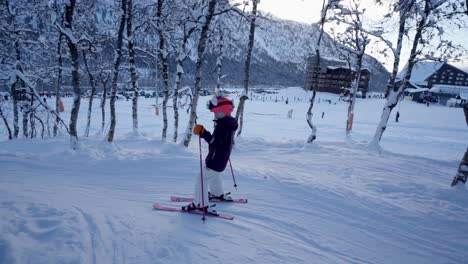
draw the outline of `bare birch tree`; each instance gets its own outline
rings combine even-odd
[[[72,68],[72,83],[74,96],[73,99],[73,105],[71,111],[69,126],[70,132],[71,147],[76,150],[78,146],[77,121],[80,107],[81,97],[80,79],[79,72],[80,64],[79,60],[78,47],[78,40],[73,35],[73,23],[74,11],[76,4],[76,0],[67,1],[65,11],[65,21],[64,25],[65,29],[64,33],[70,53]]]
[[[218,31],[219,37],[217,51],[216,68],[217,82],[216,86],[218,90],[221,89],[221,82],[223,77],[222,70],[224,55],[224,33],[220,26],[218,26]]]
[[[8,134],[8,136],[9,140],[13,139],[12,133],[10,127],[10,126],[7,119],[4,114],[2,109],[3,99],[4,98],[0,98],[0,116],[2,119],[6,128],[7,128]]]
[[[2,11],[6,13],[2,15],[6,18],[8,28],[6,34],[8,38],[13,40],[14,52],[15,56],[14,61],[13,70],[22,70],[21,63],[21,55],[19,39],[20,33],[16,26],[15,19],[15,14],[9,0],[4,0],[6,1],[2,1],[3,6]],[[13,137],[18,139],[19,131],[19,122],[18,99],[18,95],[19,89],[21,84],[19,78],[14,79],[10,78],[10,93],[12,98],[13,114]]]
[[[179,92],[182,87],[182,77],[184,73],[184,62],[187,58],[189,54],[191,49],[190,45],[193,45],[193,41],[190,40],[194,32],[198,30],[197,22],[200,17],[193,17],[193,13],[191,11],[191,6],[184,2],[181,6],[179,12],[181,19],[176,22],[177,28],[175,32],[175,41],[176,49],[175,47],[176,65],[176,75],[173,99],[174,121],[174,127],[173,142],[177,142],[178,136],[179,117],[178,106],[178,100]]]
[[[468,147],[461,161],[456,175],[452,181],[451,186],[455,186],[456,185],[460,182],[464,184],[466,184],[466,183],[468,179]],[[464,110],[465,120],[468,127],[468,104],[467,102],[464,106]]]
[[[351,0],[348,8],[339,9],[339,12],[332,19],[338,23],[347,25],[347,28],[342,32],[338,34],[335,33],[337,40],[341,45],[341,48],[346,50],[348,53],[353,55],[355,64],[350,70],[355,72],[355,74],[350,93],[351,97],[349,102],[347,119],[346,124],[346,133],[349,134],[353,126],[354,114],[354,110],[356,102],[356,98],[361,80],[361,75],[364,57],[367,45],[368,45],[370,40],[366,30],[363,27],[363,23],[362,19],[364,11],[359,8],[360,4],[359,0]]]
[[[133,132],[136,135],[138,135],[138,98],[139,94],[138,79],[138,75],[136,69],[136,55],[134,47],[134,40],[133,31],[134,31],[132,23],[133,17],[133,0],[128,0],[127,19],[127,40],[129,57],[130,73],[132,89],[133,93],[132,104],[132,110]]]
[[[387,41],[385,41],[389,47],[392,52],[393,58],[393,65],[391,75],[388,84],[384,90],[385,98],[387,98],[391,89],[394,87],[400,64],[400,60],[404,37],[407,31],[407,21],[410,17],[414,15],[415,0],[400,0],[393,4],[391,10],[391,14],[397,13],[399,18],[398,29],[398,34],[396,46],[394,49],[393,45]],[[381,3],[381,0],[376,1]]]
[[[162,140],[165,141],[167,137],[168,120],[167,117],[167,103],[169,99],[169,71],[168,52],[166,40],[165,33],[163,28],[165,19],[164,18],[165,14],[163,14],[163,7],[165,0],[157,0],[157,9],[156,14],[157,22],[156,26],[158,34],[159,42],[158,52],[159,64],[159,69],[162,77],[163,87],[163,101],[162,105],[163,115],[163,119]]]
[[[316,138],[317,129],[312,120],[313,116],[313,108],[315,100],[318,83],[318,78],[320,70],[320,59],[321,61],[320,49],[322,38],[323,37],[325,24],[327,20],[327,14],[329,10],[334,8],[338,8],[341,6],[337,3],[341,0],[323,0],[321,13],[321,17],[318,25],[320,30],[315,47],[315,60],[313,64],[313,81],[312,87],[306,87],[305,86],[306,90],[312,90],[312,96],[309,101],[309,107],[306,116],[306,120],[312,132],[307,139],[307,143],[312,143]]]
[[[116,98],[118,87],[118,81],[120,66],[122,58],[123,39],[126,21],[127,9],[127,0],[121,0],[121,12],[117,39],[117,43],[115,55],[114,60],[112,82],[112,91],[110,101],[110,113],[111,117],[110,126],[108,134],[108,142],[113,142],[115,132],[116,122],[116,112],[115,106]]]
[[[207,10],[202,21],[202,25],[199,38],[197,50],[197,58],[195,66],[195,81],[194,85],[193,98],[191,108],[190,115],[184,140],[183,142],[184,146],[188,147],[191,139],[192,134],[192,130],[196,121],[197,115],[197,109],[199,96],[199,92],[201,87],[201,69],[203,56],[205,51],[209,28],[214,15],[217,2],[216,0],[209,0],[208,3]]]
[[[88,75],[89,83],[91,87],[91,90],[89,99],[88,108],[87,121],[85,131],[85,137],[89,137],[89,133],[90,129],[92,112],[93,100],[96,93],[96,81],[94,76],[91,71],[90,67],[88,65],[88,61],[86,51],[82,51],[83,62],[86,71]]]
[[[248,98],[249,85],[251,60],[254,44],[257,13],[257,7],[260,0],[252,0],[253,5],[251,13],[249,17],[250,19],[249,39],[247,49],[246,57],[244,65],[244,81],[243,79],[244,89],[241,95],[236,114],[236,119],[238,119],[239,127],[237,132],[237,136],[241,135],[243,127],[243,121],[245,102]]]
[[[459,11],[464,8],[464,4],[462,0],[445,1],[419,0],[409,1],[401,2],[402,5],[415,5],[417,18],[414,37],[412,39],[411,49],[404,76],[398,85],[393,85],[392,89],[389,89],[389,93],[380,120],[373,138],[370,144],[370,148],[378,148],[379,144],[387,125],[392,110],[396,106],[401,95],[408,85],[414,66],[418,60],[418,56],[424,55],[422,49],[426,46],[434,46],[429,44],[430,40],[434,40],[435,36],[431,29],[436,29],[439,33],[436,35],[440,37],[444,36],[443,28],[438,25],[442,25],[444,21],[459,23],[456,18],[461,15],[464,16],[464,12]],[[455,46],[450,42],[444,41],[440,41],[439,45],[436,47],[439,57],[445,57],[454,51]],[[411,10],[409,6],[401,6],[402,10]],[[435,51],[429,52],[431,58],[435,58]]]
[[[56,93],[55,98],[55,110],[58,116],[61,116],[60,115],[61,94],[62,76],[63,59],[62,52],[62,42],[63,38],[61,33],[59,33],[59,37],[57,47],[57,59],[58,63],[57,72],[57,80],[55,92]],[[59,123],[60,119],[57,117],[55,120],[53,128],[53,135],[56,136],[58,135],[58,131]]]
[[[101,109],[101,132],[104,132],[106,117],[105,112],[105,108],[107,96],[107,84],[110,78],[111,74],[111,72],[109,71],[103,70],[99,75],[102,86],[103,87],[101,101],[100,105]]]

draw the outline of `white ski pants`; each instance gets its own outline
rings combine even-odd
[[[203,171],[204,193],[204,202],[205,206],[209,205],[209,200],[208,193],[209,191],[212,195],[219,196],[224,194],[223,186],[222,181],[222,173],[209,169],[205,167]],[[193,203],[202,205],[201,182],[201,178],[199,173],[196,178],[195,191],[195,199]]]

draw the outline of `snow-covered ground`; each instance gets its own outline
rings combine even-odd
[[[391,121],[383,139],[381,152],[370,151],[367,147],[376,127],[384,101],[379,99],[357,100],[354,129],[348,138],[344,131],[347,105],[331,94],[319,94],[320,101],[316,103],[314,120],[318,128],[318,139],[311,145],[303,144],[310,132],[305,119],[308,104],[305,93],[301,89],[289,88],[267,96],[265,103],[257,97],[247,103],[242,137],[237,139],[232,159],[239,190],[232,196],[249,198],[249,204],[217,204],[217,211],[236,216],[233,221],[210,218],[204,224],[199,216],[151,210],[153,202],[177,206],[183,205],[169,202],[169,195],[191,196],[199,169],[198,140],[194,137],[188,150],[176,143],[161,143],[162,116],[154,116],[154,99],[140,99],[140,136],[133,136],[131,126],[131,101],[119,101],[116,141],[110,146],[99,131],[100,110],[96,107],[90,139],[81,137],[79,151],[70,150],[67,136],[43,140],[39,139],[6,141],[5,128],[0,124],[0,190],[0,263],[468,263],[468,193],[464,187],[450,188],[450,181],[467,146],[468,133],[461,109],[424,105],[404,101],[399,108],[400,122]],[[213,116],[203,107],[209,97],[202,97],[199,109],[199,122],[211,130]],[[84,131],[87,101],[84,100],[80,117],[80,134]],[[226,190],[233,191],[230,171],[226,170],[224,183]],[[182,113],[180,131],[185,131],[187,115]],[[66,121],[72,100],[65,99]],[[293,109],[293,119],[286,118],[289,109]],[[172,138],[172,120],[168,128]]]

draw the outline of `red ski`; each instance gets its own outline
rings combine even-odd
[[[165,206],[158,204],[153,204],[153,209],[156,210],[169,211],[185,213],[190,214],[203,215],[203,212],[201,211],[196,210],[190,211],[183,211],[181,208],[177,207],[171,207]],[[234,218],[233,216],[224,214],[218,214],[206,213],[205,215],[209,217],[213,217],[218,218],[229,220],[233,220]]]
[[[229,202],[238,203],[247,203],[248,201],[248,199],[241,198],[229,200],[225,200],[213,198],[209,200],[211,201],[209,202],[222,202],[231,203]],[[171,196],[170,198],[172,202],[191,202],[195,199],[193,198],[185,197]]]

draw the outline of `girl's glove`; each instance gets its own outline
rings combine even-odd
[[[205,130],[205,128],[201,125],[196,125],[193,130],[193,133],[196,135],[201,135]]]

